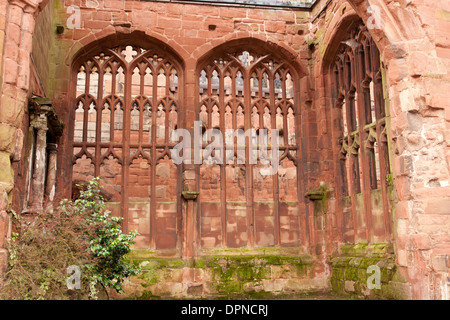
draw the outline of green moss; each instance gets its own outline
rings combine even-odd
[[[358,244],[347,244],[341,247],[339,256],[330,257],[330,262],[332,271],[332,275],[330,280],[332,291],[338,293],[347,295],[351,297],[369,299],[396,299],[396,291],[392,285],[392,281],[396,281],[396,267],[392,244],[386,243],[379,243],[369,244],[362,243]],[[367,269],[374,264],[380,267],[381,284],[382,289],[367,289],[367,279],[373,273],[367,273]],[[355,292],[345,292],[345,281],[353,281]]]
[[[247,291],[245,292],[245,296],[251,299],[261,300],[262,299],[267,299],[271,297],[272,295],[271,293],[263,290],[258,291],[254,290],[250,290],[252,291]]]
[[[196,259],[194,263],[194,268],[204,268],[206,265],[205,260],[203,259]]]
[[[248,299],[266,298],[270,293],[252,289],[261,285],[261,281],[265,279],[271,279],[272,273],[271,266],[281,266],[280,271],[301,277],[306,276],[313,262],[313,258],[309,255],[295,255],[290,248],[280,248],[269,247],[265,248],[248,248],[203,250],[210,255],[201,255],[195,259],[188,266],[188,261],[182,259],[157,257],[155,251],[147,250],[136,250],[128,255],[128,259],[144,271],[140,276],[135,278],[142,288],[148,288],[157,283],[171,281],[174,269],[189,267],[200,268],[211,275],[211,282],[219,297],[226,299],[242,297]]]
[[[278,201],[281,203],[291,206],[297,205],[299,203],[296,201]]]
[[[144,288],[152,285],[158,283],[158,277],[155,271],[145,271],[147,272],[142,272],[138,277],[138,279],[145,281],[140,285],[144,287]]]
[[[181,259],[169,259],[168,262],[168,267],[171,268],[183,268],[185,265],[184,261]]]
[[[141,296],[137,297],[136,300],[159,300],[162,299],[158,296],[154,295],[153,294],[152,292],[148,290],[142,292]]]
[[[196,260],[196,267],[207,268],[212,271],[212,279],[216,284],[216,289],[219,294],[224,295],[228,297],[238,295],[247,296],[248,294],[243,289],[244,284],[249,283],[257,283],[264,279],[270,279],[271,275],[271,266],[280,265],[286,265],[290,268],[284,271],[288,272],[293,269],[299,274],[306,274],[309,266],[311,266],[311,260],[303,261],[301,257],[295,256],[269,255],[239,255],[237,256],[214,256],[204,257]]]

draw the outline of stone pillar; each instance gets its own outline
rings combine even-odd
[[[47,175],[45,193],[48,197],[47,202],[47,208],[52,208],[52,204],[54,199],[55,193],[56,176],[57,166],[57,159],[58,145],[54,143],[50,143],[47,145],[48,155],[48,160]]]
[[[40,114],[42,115],[36,115],[34,120],[32,121],[31,125],[36,131],[36,142],[32,180],[31,201],[31,208],[33,212],[41,212],[43,209],[44,192],[44,188],[46,168],[46,161],[47,133],[48,129],[47,124],[47,116]]]
[[[183,215],[183,229],[184,235],[182,251],[182,257],[184,258],[191,259],[196,257],[197,248],[198,244],[198,232],[197,227],[198,223],[196,205],[196,200],[200,192],[194,191],[183,191],[182,196],[186,201],[186,206]]]

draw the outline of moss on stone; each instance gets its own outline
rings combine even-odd
[[[355,244],[347,244],[341,247],[337,256],[330,257],[330,262],[332,273],[330,280],[332,291],[341,294],[352,297],[368,299],[394,299],[399,295],[393,287],[392,282],[395,278],[397,269],[395,263],[392,244],[388,243],[376,243],[372,244],[360,243]],[[380,275],[381,289],[369,289],[367,286],[367,278],[373,274],[367,272],[368,268],[373,265],[380,267]],[[345,281],[352,281],[354,291],[345,291]]]
[[[141,296],[135,298],[135,300],[159,300],[162,298],[159,296],[153,295],[153,294],[150,290],[146,290],[142,292]]]
[[[138,279],[143,281],[141,284],[141,286],[145,288],[154,284],[158,283],[158,277],[155,271],[154,270],[144,271],[138,276]]]
[[[257,291],[255,290],[245,291],[245,296],[251,299],[261,300],[262,299],[267,299],[271,297],[272,295],[273,294],[264,290]]]

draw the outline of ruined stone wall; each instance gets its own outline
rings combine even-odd
[[[370,31],[381,53],[381,60],[385,73],[386,100],[389,105],[391,162],[394,190],[390,192],[392,231],[376,241],[392,243],[394,247],[396,270],[395,278],[384,278],[397,283],[400,295],[420,299],[448,299],[450,236],[449,162],[450,157],[449,134],[450,109],[448,92],[450,59],[449,14],[448,2],[427,0],[407,1],[318,1],[312,12],[241,7],[205,6],[147,1],[90,1],[99,4],[96,8],[88,7],[84,1],[66,1],[54,0],[51,21],[65,27],[62,33],[46,33],[51,44],[49,51],[36,52],[40,73],[44,76],[46,92],[65,123],[70,123],[71,66],[75,57],[102,43],[102,38],[114,44],[129,36],[136,40],[154,39],[169,46],[178,56],[184,68],[184,125],[191,128],[196,117],[197,64],[205,55],[224,43],[243,45],[266,43],[268,49],[276,50],[297,66],[300,77],[298,93],[301,103],[301,160],[303,173],[300,194],[310,196],[298,206],[302,218],[298,228],[303,231],[300,241],[319,261],[309,278],[331,276],[337,289],[354,292],[353,273],[364,272],[365,261],[374,253],[370,250],[347,250],[340,246],[349,239],[353,241],[356,230],[341,228],[339,215],[345,207],[337,195],[333,117],[329,107],[329,93],[325,67],[337,46],[332,43],[342,36],[351,21],[361,18],[365,24],[374,24],[373,11],[367,9],[369,4],[380,9],[382,21],[379,27]],[[8,209],[11,203],[14,184],[13,167],[22,163],[23,124],[30,78],[30,55],[36,17],[48,1],[29,1],[9,0],[0,4],[0,211],[0,266],[6,266],[5,240],[10,228]],[[59,197],[67,196],[71,185],[66,183],[72,169],[71,157],[66,154],[70,136],[66,131],[59,148],[57,192]],[[200,178],[194,167],[185,166],[183,175],[187,190],[200,190]],[[80,25],[72,30],[66,27],[71,14],[67,10],[71,4],[81,8]],[[329,262],[328,255],[332,255],[332,274],[323,266]],[[381,264],[390,265],[392,256],[390,250]],[[213,231],[216,217],[212,217],[210,226],[204,226],[206,231]],[[181,281],[185,284],[196,282],[193,275]],[[368,231],[362,225],[357,228],[362,235],[368,235]],[[137,227],[148,218],[136,216]],[[112,167],[108,169],[111,179],[117,175]],[[137,182],[141,165],[137,164],[135,177]],[[364,236],[356,242],[364,242]]]
[[[50,73],[55,76],[48,86],[49,95],[55,100],[54,105],[69,126],[71,115],[71,85],[70,81],[72,62],[80,54],[86,53],[90,48],[113,47],[125,39],[139,43],[148,41],[169,46],[172,57],[177,57],[183,67],[183,93],[180,103],[182,115],[180,126],[191,128],[197,117],[198,93],[196,88],[199,80],[198,65],[211,56],[230,46],[241,49],[259,47],[278,57],[284,57],[289,64],[296,67],[293,71],[297,76],[296,86],[293,90],[298,102],[298,118],[305,126],[297,124],[301,149],[297,151],[299,167],[304,165],[305,179],[299,177],[291,162],[286,160],[282,163],[280,183],[280,232],[282,245],[298,247],[298,252],[307,252],[312,248],[315,254],[322,253],[322,246],[308,229],[323,230],[322,225],[315,225],[313,211],[314,203],[303,197],[304,192],[320,183],[315,176],[308,178],[312,168],[317,169],[318,157],[308,149],[316,149],[317,124],[310,111],[311,99],[308,95],[309,85],[303,76],[311,71],[307,68],[308,51],[305,36],[308,31],[308,12],[302,11],[240,7],[229,7],[134,1],[98,1],[99,6],[94,9],[81,5],[81,25],[74,29],[67,28],[66,22],[70,15],[67,10],[70,5],[80,5],[77,1],[66,1],[60,8],[56,0],[54,22],[66,27],[63,33],[56,36],[51,50]],[[227,223],[229,239],[227,245],[232,247],[253,246],[263,247],[274,245],[273,203],[266,200],[274,194],[269,184],[255,183],[255,206],[250,208],[246,198],[238,198],[245,179],[233,181],[237,173],[227,170],[227,193],[230,204]],[[180,180],[176,169],[168,158],[157,166],[155,174],[157,211],[155,247],[166,255],[177,256],[181,248],[179,240],[186,241],[180,218],[182,213],[177,207],[176,185]],[[220,206],[217,205],[219,181],[214,178],[214,168],[185,166],[183,190],[200,190],[200,197],[204,201],[199,205],[198,238],[194,242],[196,253],[201,248],[222,246]],[[150,206],[148,191],[151,187],[147,160],[135,159],[128,170],[129,177],[127,190],[128,218],[126,225],[129,229],[137,229],[141,234],[137,239],[137,247],[144,248],[152,246]],[[60,178],[58,182],[60,194],[66,196],[70,185],[64,182],[66,177],[72,177],[72,181],[83,182],[93,176],[94,167],[89,159],[79,159],[71,176],[72,160],[64,146],[70,146],[70,131],[63,136],[59,157]],[[117,187],[121,180],[122,173],[116,159],[100,167],[100,174],[107,196],[112,200],[110,207],[114,214],[120,214],[121,191]],[[316,259],[309,275],[310,279],[325,279],[323,260]],[[255,210],[255,239],[251,241],[248,230],[254,226],[250,223],[248,210]],[[185,278],[184,283],[196,281]]]
[[[0,56],[1,66],[0,87],[1,93],[0,110],[0,197],[0,267],[3,271],[6,266],[6,257],[5,242],[10,231],[10,207],[12,200],[12,190],[14,186],[14,177],[13,162],[21,161],[24,134],[22,128],[30,78],[30,56],[36,15],[39,11],[39,5],[45,5],[46,1],[23,2],[19,1],[3,1],[0,5]]]
[[[319,77],[333,47],[333,38],[342,39],[342,32],[350,25],[353,8],[366,25],[375,23],[373,12],[368,8],[369,4],[380,10],[379,26],[369,30],[381,53],[381,61],[385,71],[386,96],[390,115],[391,157],[394,191],[390,197],[394,202],[392,213],[392,232],[399,277],[409,283],[401,286],[406,296],[422,299],[448,299],[449,247],[449,166],[448,119],[449,101],[447,89],[449,82],[449,40],[448,36],[449,20],[449,8],[447,2],[423,1],[398,2],[378,1],[322,1],[316,8],[314,26],[316,52],[315,76]],[[316,91],[321,90],[321,78],[316,78]],[[318,95],[327,96],[326,92]]]
[[[71,64],[74,57],[86,47],[109,37],[111,41],[117,40],[115,34],[121,34],[125,39],[129,34],[132,39],[155,39],[170,46],[181,58],[184,68],[184,96],[181,102],[184,126],[190,128],[196,117],[196,108],[199,98],[194,94],[198,79],[196,68],[202,57],[214,48],[228,42],[240,43],[242,48],[258,45],[258,39],[266,42],[268,50],[280,51],[288,58],[290,63],[303,66],[306,60],[304,36],[307,29],[306,20],[308,13],[300,11],[259,9],[244,7],[230,7],[130,1],[105,2],[99,1],[99,6],[94,9],[81,5],[80,27],[73,29],[66,28],[63,34],[57,36],[51,51],[50,70],[55,76],[48,89],[49,93],[56,101],[55,108],[65,115],[69,125],[67,96],[70,92],[69,81]],[[149,215],[142,212],[149,212],[148,191],[151,187],[145,161],[136,159],[130,168],[128,191],[131,206],[129,228],[141,230],[142,235],[138,240],[142,245],[148,242]],[[213,169],[201,168],[198,176],[186,183],[190,188],[201,189],[201,196],[205,201],[201,209],[206,212],[202,224],[203,244],[217,246],[221,241],[217,230],[220,225],[219,207],[214,203],[219,196],[219,181],[214,179]],[[286,183],[281,185],[284,204],[282,222],[284,242],[299,243],[297,234],[299,216],[304,214],[304,209],[289,208],[290,196],[283,196],[286,192],[295,194],[297,188],[288,167],[293,165],[288,164],[284,169]],[[170,161],[156,169],[156,199],[164,201],[169,211],[161,215],[168,217],[167,223],[174,225],[176,217],[176,190],[169,190],[170,183],[175,184],[177,175],[175,167],[170,166]],[[230,211],[230,228],[236,228],[236,246],[246,245],[247,240],[238,240],[242,233],[246,233],[247,229],[246,217],[239,217],[246,209],[245,199],[238,198],[232,191],[240,182],[232,182],[230,178],[227,183],[229,198],[235,208]],[[121,177],[120,169],[102,167],[105,189],[112,202],[111,207],[114,212],[119,212],[121,199],[117,187]],[[265,207],[266,194],[272,194],[272,190],[261,185],[258,199],[266,210],[256,210],[260,214],[258,226],[264,226],[266,220],[273,216],[270,203]],[[93,166],[88,159],[80,159],[72,178],[76,183],[93,176]],[[55,4],[55,23],[65,25],[70,16],[67,10],[71,4],[78,6],[78,2],[65,1],[63,8]],[[61,180],[70,174],[70,159],[61,152],[60,165],[62,172]],[[257,245],[272,244],[274,239],[266,238],[262,232]],[[300,95],[306,94],[307,88],[300,78]],[[307,70],[301,67],[294,71],[300,75],[306,74]],[[299,108],[302,115],[309,108],[300,103]],[[302,146],[303,150],[299,154],[301,161],[306,153],[306,146]],[[227,170],[227,177],[235,177],[236,173]],[[68,146],[68,133],[62,143]],[[67,188],[69,184],[60,183],[62,192],[62,188]],[[236,217],[231,217],[232,212],[236,211]],[[304,136],[309,135],[301,129]],[[144,32],[139,35],[136,31]],[[107,41],[103,46],[108,47]],[[244,220],[236,224],[239,219]],[[176,244],[171,240],[171,245]]]
[[[8,171],[10,167],[8,154],[5,155],[3,162],[9,162],[5,164],[5,173],[2,165],[2,183],[0,192],[0,208],[1,212],[0,221],[0,266],[1,272],[4,272],[5,268],[7,264],[7,253],[5,249],[4,251],[6,237],[9,227],[9,218],[5,210],[7,208],[9,199],[8,198],[8,192],[12,191],[9,186],[5,189],[5,183],[10,184],[12,183],[10,175],[12,175]],[[5,42],[7,19],[7,13],[8,3],[2,1],[0,11],[0,61],[3,61],[3,54],[4,50]],[[2,89],[3,77],[3,62],[0,65],[0,90]],[[2,124],[2,128],[6,125]],[[3,128],[1,131],[4,132]],[[3,133],[2,136],[3,139]]]
[[[289,248],[272,248],[263,249],[225,249],[203,250],[201,255],[192,263],[183,259],[154,257],[149,251],[134,251],[129,257],[130,261],[139,266],[143,271],[140,275],[128,279],[124,285],[124,293],[120,295],[112,293],[111,298],[144,299],[190,298],[195,299],[263,299],[273,297],[285,298],[291,295],[298,297],[302,294],[309,294],[323,292],[329,289],[328,279],[324,277],[316,277],[317,259],[307,254],[298,255],[296,250]]]
[[[33,35],[32,48],[32,56],[34,63],[31,67],[36,69],[36,72],[38,77],[39,85],[43,86],[44,93],[47,93],[48,89],[49,76],[50,69],[49,67],[52,60],[51,57],[52,41],[56,34],[53,21],[55,1],[51,0],[47,5],[39,14],[36,20],[35,31]]]

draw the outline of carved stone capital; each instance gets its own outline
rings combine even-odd
[[[48,129],[47,121],[47,117],[46,116],[42,117],[40,115],[36,115],[34,119],[31,121],[30,126],[39,131],[37,132],[41,131],[46,132]]]

